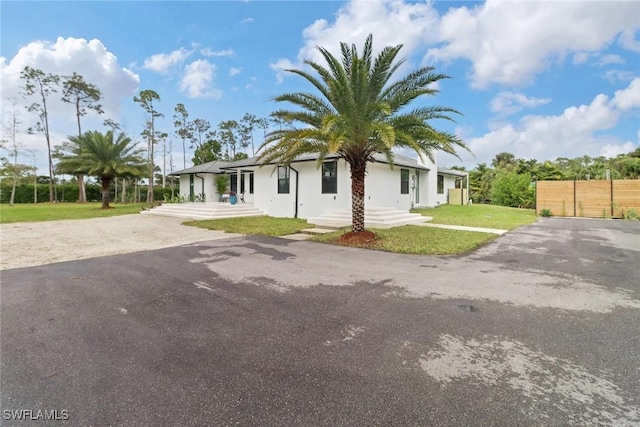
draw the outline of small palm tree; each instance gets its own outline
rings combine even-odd
[[[259,157],[263,164],[276,162],[286,166],[302,154],[315,153],[319,155],[318,166],[328,154],[335,154],[349,164],[351,172],[352,210],[352,232],[364,232],[365,179],[367,163],[374,161],[374,154],[383,153],[393,167],[393,151],[395,147],[413,149],[421,156],[431,157],[434,150],[440,150],[456,155],[456,148],[466,148],[463,142],[453,134],[437,130],[427,122],[432,119],[452,120],[450,114],[458,111],[444,107],[421,107],[406,111],[405,107],[423,95],[434,95],[438,92],[432,85],[448,76],[434,73],[432,67],[422,67],[395,81],[391,78],[405,60],[395,60],[402,46],[386,47],[373,60],[372,35],[368,35],[361,56],[356,47],[341,43],[342,60],[335,57],[323,47],[317,47],[327,64],[327,68],[312,61],[305,61],[319,76],[319,78],[301,70],[286,70],[305,78],[320,93],[287,93],[273,99],[278,102],[289,102],[302,109],[297,111],[279,110],[271,115],[292,125],[272,132],[260,149],[265,149]]]
[[[110,186],[113,180],[118,177],[132,177],[143,176],[148,168],[148,164],[141,156],[141,151],[134,146],[131,140],[122,133],[118,135],[114,142],[114,131],[109,131],[105,134],[95,131],[89,131],[79,136],[69,136],[69,140],[77,149],[76,153],[63,156],[58,165],[59,169],[68,173],[81,174],[98,177],[101,181],[102,195],[102,209],[109,209],[109,198]]]

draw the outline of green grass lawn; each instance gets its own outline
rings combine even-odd
[[[433,217],[431,223],[468,226],[509,230],[535,222],[537,218],[534,210],[513,208],[491,205],[442,205],[434,208],[422,209],[415,209],[411,212]]]
[[[406,226],[385,230],[373,230],[378,237],[375,242],[361,246],[372,249],[400,253],[434,255],[459,254],[472,250],[496,238],[496,235],[491,234],[413,226]],[[511,229],[534,222],[536,218],[535,211],[487,205],[455,206],[444,205],[436,208],[413,210],[424,215],[433,217],[433,223],[471,226],[502,229]],[[0,223],[94,218],[137,213],[148,204],[112,204],[113,208],[108,210],[100,210],[100,203],[79,204],[75,203],[43,203],[35,205],[31,204],[0,205]],[[303,229],[313,227],[303,219],[281,218],[263,216],[209,220],[187,221],[185,225],[242,234],[278,236],[296,233]],[[313,237],[312,241],[339,244],[338,237],[349,230],[339,230],[333,233]]]
[[[257,217],[244,217],[220,219],[189,221],[184,223],[184,225],[195,226],[212,230],[223,230],[230,233],[237,233],[255,235],[279,236],[297,233],[302,229],[313,227],[303,219],[285,218],[277,218],[265,216]]]
[[[443,229],[408,225],[391,229],[378,229],[372,230],[377,236],[377,240],[371,244],[349,245],[353,246],[398,253],[429,255],[447,255],[465,253],[493,240],[499,236],[492,234]],[[312,241],[335,244],[342,244],[338,239],[346,230],[340,230],[332,233],[312,237]]]
[[[37,204],[15,204],[11,206],[7,204],[0,204],[0,223],[33,222],[72,219],[82,219],[114,216],[118,215],[133,214],[139,213],[143,207],[147,207],[150,205],[145,203],[139,204],[111,204],[112,208],[107,210],[101,210],[101,203],[88,203],[84,204],[76,203],[41,203]]]
[[[385,230],[374,230],[378,239],[372,243],[359,245],[359,247],[399,253],[433,255],[443,255],[458,254],[470,251],[497,238],[497,235],[484,233],[452,230],[415,226],[406,226]],[[433,223],[471,226],[501,229],[511,229],[534,222],[537,218],[533,210],[518,209],[487,205],[454,206],[444,205],[436,208],[413,210],[424,215],[433,217]],[[263,217],[235,218],[212,220],[189,221],[184,224],[210,229],[222,230],[232,233],[278,236],[295,233],[312,226],[302,219]],[[348,230],[339,230],[333,233],[312,237],[312,241],[335,244],[342,244],[338,238]]]

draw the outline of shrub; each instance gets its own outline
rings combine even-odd
[[[493,183],[490,194],[491,204],[511,207],[530,208],[534,207],[535,193],[534,188],[531,184],[529,175],[524,174],[520,174],[510,171],[505,171],[498,174]]]
[[[631,208],[626,211],[623,212],[623,218],[626,220],[640,220],[640,215],[636,209]]]
[[[545,209],[547,208],[543,209],[542,208],[540,215],[543,217],[551,217],[552,215],[552,213],[550,209]]]

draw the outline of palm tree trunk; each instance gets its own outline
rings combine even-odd
[[[79,191],[78,200],[79,203],[86,203],[86,190],[84,178],[84,175],[77,175],[77,179],[79,187]]]
[[[122,183],[121,198],[121,203],[124,204],[126,203],[126,181],[123,177],[122,179]],[[117,178],[116,180],[116,186],[117,184]]]
[[[352,203],[352,230],[354,233],[363,232],[365,229],[365,186],[366,162],[359,164],[351,164]]]
[[[110,179],[106,177],[102,177],[101,179],[102,199],[102,204],[101,209],[108,209],[110,208],[109,201],[109,196],[110,184],[111,180]]]

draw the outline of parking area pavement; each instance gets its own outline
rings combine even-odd
[[[454,257],[410,256],[268,237],[239,237],[129,254],[3,271],[1,279],[1,388],[3,425],[32,425],[11,420],[15,411],[67,411],[68,419],[56,421],[61,425],[585,425],[638,425],[640,421],[640,222],[546,218],[502,236],[476,252]]]

